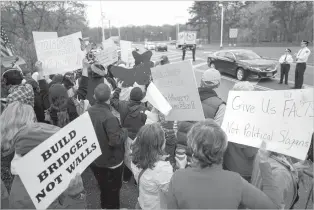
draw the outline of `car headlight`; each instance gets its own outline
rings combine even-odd
[[[249,66],[250,69],[253,70],[258,71],[262,71],[260,68],[256,67]]]

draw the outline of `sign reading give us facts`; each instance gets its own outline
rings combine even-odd
[[[259,148],[263,140],[267,142],[267,150],[283,154],[303,160],[305,159],[309,148],[313,131],[314,108],[313,99],[313,89],[304,89],[300,90],[261,91],[230,91],[229,93],[227,106],[222,127],[228,136],[228,141]]]

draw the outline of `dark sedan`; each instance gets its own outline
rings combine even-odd
[[[240,81],[247,79],[248,77],[269,78],[273,78],[276,74],[279,66],[277,61],[263,58],[254,52],[250,50],[237,49],[239,50],[224,50],[218,51],[208,56],[207,63],[208,61],[208,66],[212,67],[218,70],[223,73],[229,74],[236,77]]]
[[[167,44],[165,43],[158,43],[156,46],[155,51],[167,51]]]

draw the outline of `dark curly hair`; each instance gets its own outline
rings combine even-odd
[[[152,123],[154,124],[145,125],[140,129],[134,142],[131,147],[132,151],[132,161],[138,168],[145,169],[149,169],[147,168],[153,169],[155,165],[156,162],[160,160],[161,159],[159,158],[165,154],[164,150],[165,142],[165,135],[163,130],[159,123]]]

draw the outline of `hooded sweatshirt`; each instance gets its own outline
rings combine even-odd
[[[60,128],[49,124],[41,123],[33,123],[33,124],[23,127],[16,135],[14,140],[15,144],[15,157],[11,164],[11,171],[14,173],[15,162],[17,159],[22,157],[44,141],[60,130]],[[9,198],[9,209],[36,209],[30,197],[19,176],[16,175],[13,181]],[[63,193],[54,201],[52,203],[48,208],[61,209],[67,208],[68,209],[85,208],[85,201],[81,199],[73,198]],[[79,194],[83,188],[83,182],[77,189]]]
[[[113,96],[110,101],[110,105],[120,113],[120,119],[122,127],[127,129],[128,131],[128,136],[132,139],[134,140],[139,129],[145,124],[147,117],[145,113],[147,109],[144,104],[140,101],[135,101],[131,100],[127,101],[123,101],[119,100],[119,97],[121,90],[120,88],[117,88],[114,93]]]

